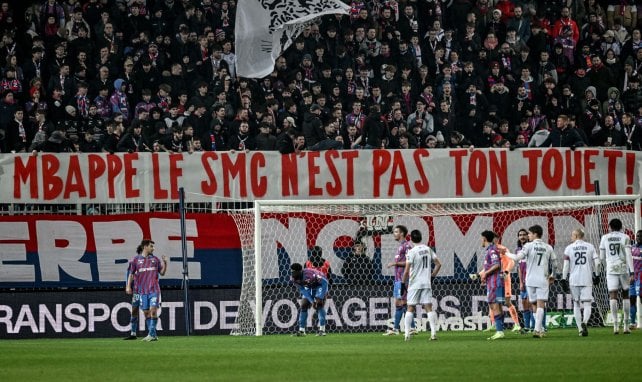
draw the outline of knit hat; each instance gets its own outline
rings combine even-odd
[[[120,91],[122,86],[124,82],[124,80],[119,78],[114,81],[114,89],[118,91]]]

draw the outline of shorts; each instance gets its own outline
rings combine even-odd
[[[300,293],[301,291],[302,298],[307,300],[312,304],[316,298],[321,300],[325,299],[328,289],[327,284],[321,284],[320,286],[314,287],[304,287],[300,288]]]
[[[158,293],[152,293],[148,294],[141,294],[140,297],[140,306],[144,311],[148,310],[152,307],[154,307],[158,308],[160,305],[160,297]]]
[[[414,306],[419,304],[424,305],[433,303],[433,297],[431,288],[423,288],[421,289],[412,289],[407,292],[407,304],[410,306]]]
[[[638,278],[636,278],[632,284],[630,286],[629,292],[629,296],[639,296],[640,294],[640,279]]]
[[[592,295],[593,286],[570,286],[570,289],[573,301],[578,302],[585,302],[593,300],[593,293]]]
[[[607,282],[607,287],[609,292],[612,292],[622,290],[629,291],[629,278],[628,274],[606,274]]]
[[[396,299],[406,300],[407,298],[407,291],[404,291],[403,295],[402,293],[401,286],[402,286],[402,282],[400,281],[394,281],[393,297]]]
[[[503,304],[505,302],[504,287],[503,285],[497,287],[493,286],[487,285],[487,301],[489,304],[496,303],[501,303]]]
[[[549,295],[549,287],[548,285],[545,287],[535,287],[527,286],[527,290],[530,303],[535,303],[539,300],[546,301],[548,301]]]
[[[132,296],[132,298],[131,302],[132,308],[137,308],[140,306],[141,302],[141,295],[136,293],[135,292]]]

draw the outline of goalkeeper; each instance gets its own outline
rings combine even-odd
[[[319,317],[319,329],[318,336],[325,336],[326,314],[324,307],[325,301],[329,286],[328,280],[323,273],[315,269],[309,268],[303,269],[302,265],[298,263],[291,264],[291,281],[298,287],[301,294],[299,320],[299,329],[295,336],[306,336],[305,330],[308,316],[308,311],[311,306],[317,310]]]

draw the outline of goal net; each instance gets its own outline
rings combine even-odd
[[[608,231],[608,220],[618,217],[631,237],[638,226],[639,204],[636,196],[611,196],[607,197],[528,198],[421,200],[392,200],[256,201],[254,208],[230,210],[240,234],[243,257],[243,272],[240,305],[233,335],[257,335],[294,332],[298,326],[299,292],[290,282],[290,264],[307,262],[312,246],[321,246],[324,258],[330,262],[332,271],[331,286],[325,307],[327,312],[327,330],[331,332],[354,332],[383,331],[391,327],[395,309],[392,294],[395,268],[387,266],[393,260],[399,245],[392,235],[393,227],[400,225],[421,231],[426,243],[435,250],[442,264],[441,272],[433,281],[434,308],[437,313],[439,330],[482,330],[489,326],[485,287],[468,276],[482,268],[483,258],[480,237],[482,231],[491,230],[499,234],[502,244],[512,252],[516,250],[519,230],[538,224],[544,228],[543,240],[554,246],[558,267],[554,272],[561,275],[564,248],[571,243],[571,232],[577,228],[585,229],[585,239],[598,247],[601,235]],[[558,281],[551,286],[547,312],[547,328],[574,327],[571,295],[564,292]],[[604,282],[594,287],[594,313],[590,323],[594,325],[606,325],[608,306],[606,286]],[[512,273],[512,301],[520,312],[523,307],[519,297],[519,283],[516,266]],[[426,315],[419,310],[416,323],[419,330],[426,329]],[[307,326],[310,331],[317,326],[317,315],[310,309]],[[506,313],[505,322],[509,327],[514,323]]]

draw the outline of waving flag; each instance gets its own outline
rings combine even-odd
[[[339,0],[239,0],[237,8],[235,28],[236,62],[236,74],[241,77],[258,78],[265,77],[272,72],[276,59],[294,40],[301,33],[307,22],[324,15],[338,13],[348,14],[350,6]]]

